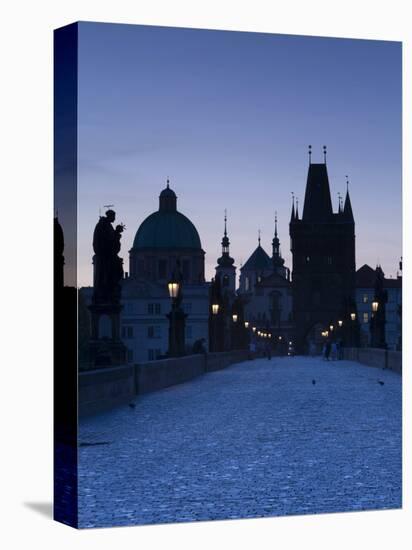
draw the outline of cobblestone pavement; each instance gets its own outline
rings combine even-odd
[[[190,382],[137,398],[135,409],[128,406],[81,421],[80,429],[79,468],[79,514],[81,527],[93,527],[300,514],[395,508],[401,507],[401,377],[390,371],[368,367],[349,361],[325,362],[317,358],[285,358],[245,362],[198,378]]]

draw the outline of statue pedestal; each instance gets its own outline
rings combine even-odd
[[[127,363],[127,350],[120,338],[120,314],[122,307],[120,304],[91,304],[89,308],[91,315],[91,337],[89,345],[89,358],[91,366],[98,368],[104,367],[121,365]],[[101,322],[104,317],[108,319],[110,327],[109,334],[102,335],[101,326]]]

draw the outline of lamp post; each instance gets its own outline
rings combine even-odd
[[[214,352],[219,351],[218,334],[218,324],[220,316],[219,313],[221,309],[220,305],[217,301],[213,301],[211,305],[211,312],[212,314],[210,318],[210,350]]]
[[[171,310],[167,317],[169,320],[169,344],[168,355],[171,357],[177,357],[185,354],[185,320],[187,316],[184,312],[181,306],[182,298],[182,285],[180,272],[177,266],[170,281],[168,283],[168,290],[171,301]]]

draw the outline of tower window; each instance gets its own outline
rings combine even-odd
[[[148,329],[148,338],[160,338],[161,334],[160,333],[160,326],[149,326]]]
[[[149,303],[148,306],[148,314],[151,315],[159,315],[161,312],[161,308],[160,303]]]

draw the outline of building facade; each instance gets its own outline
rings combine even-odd
[[[372,305],[376,297],[376,283],[380,268],[378,265],[375,270],[365,263],[356,273],[356,304],[359,317],[360,331],[360,346],[365,347],[372,345],[372,337],[371,322],[374,314]],[[401,339],[402,331],[402,275],[400,270],[395,278],[385,278],[382,271],[383,283],[383,288],[386,295],[384,319],[384,335],[386,347],[391,350],[400,350],[402,345]]]
[[[261,239],[259,234],[257,247],[240,270],[240,277],[238,293],[244,305],[244,315],[250,326],[269,334],[271,334],[274,342],[290,341],[293,336],[292,309],[292,288],[290,278],[290,271],[284,264],[284,260],[281,255],[280,246],[277,229],[277,216],[275,216],[275,229],[272,244],[272,258],[268,255],[261,245]]]

